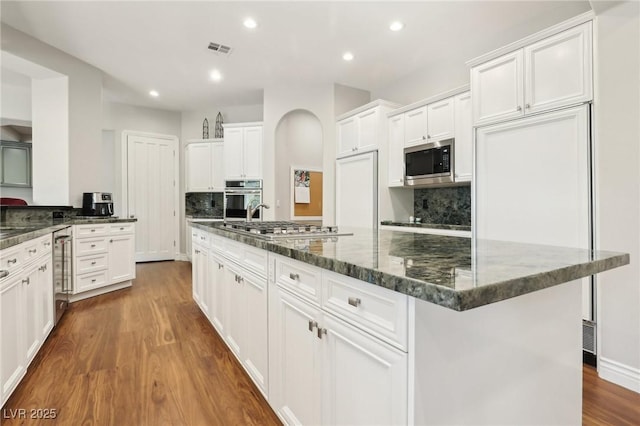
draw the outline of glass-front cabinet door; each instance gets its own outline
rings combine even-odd
[[[15,142],[10,142],[2,141],[0,145],[0,184],[3,186],[10,186],[31,187],[31,144]]]

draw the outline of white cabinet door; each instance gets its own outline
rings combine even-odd
[[[225,186],[224,148],[224,143],[220,142],[216,142],[211,144],[211,178],[210,182],[212,190],[223,191]]]
[[[358,146],[358,126],[357,117],[355,116],[337,122],[337,157],[353,154]]]
[[[243,155],[243,128],[225,128],[224,139],[224,172],[227,180],[239,179],[243,179],[244,172]]]
[[[40,262],[38,281],[39,289],[39,329],[41,346],[53,328],[54,322],[54,308],[53,287],[52,260],[49,254],[45,259]]]
[[[323,403],[322,424],[333,425],[370,425],[374,424],[389,425],[407,424],[408,412],[407,398],[408,376],[408,362],[406,354],[335,318],[325,314],[322,327],[327,331],[323,338],[323,366],[322,370],[323,390],[322,399]]]
[[[266,396],[268,393],[268,345],[267,341],[268,331],[267,326],[268,322],[267,313],[267,279],[256,276],[250,273],[244,272],[243,277],[242,285],[246,307],[244,322],[246,326],[245,340],[242,344],[242,355],[243,363],[248,372],[256,384]]]
[[[134,279],[135,277],[135,238],[133,234],[125,235],[110,236],[108,248],[109,282],[112,284]]]
[[[24,322],[25,312],[25,304],[23,290],[22,276],[18,276],[10,282],[5,282],[0,285],[0,343],[0,379],[2,402],[3,406],[8,397],[15,388],[26,372],[26,355],[24,335],[25,326]]]
[[[211,190],[211,143],[193,143],[186,146],[186,156],[187,162],[186,166],[187,178],[186,192],[207,192]]]
[[[427,126],[428,130],[427,137],[428,141],[436,141],[453,138],[454,132],[454,98],[449,98],[427,105]]]
[[[242,344],[245,340],[245,331],[246,325],[245,321],[246,315],[246,300],[243,296],[242,272],[239,268],[226,262],[224,270],[226,291],[228,291],[228,297],[229,305],[228,316],[229,320],[226,329],[226,340],[228,345],[241,363],[242,361]]]
[[[23,274],[23,288],[25,292],[26,306],[25,316],[21,319],[25,322],[25,343],[27,362],[29,364],[37,352],[40,345],[40,337],[41,335],[39,313],[40,315],[40,305],[39,282],[38,284],[39,275],[38,266],[34,265]]]
[[[202,260],[200,255],[201,251],[201,246],[193,244],[192,249],[192,295],[195,302],[200,305],[201,296],[202,292],[201,288],[203,284],[201,280],[203,279],[200,275],[201,266],[200,264]]]
[[[244,146],[243,150],[244,164],[244,179],[262,179],[262,147],[263,131],[262,126],[251,126],[243,129],[244,135]]]
[[[370,227],[374,229],[377,227],[377,157],[375,152],[371,152],[340,159],[336,161],[336,222],[337,226],[356,227]]]
[[[454,100],[455,118],[455,132],[454,159],[455,163],[454,167],[455,181],[458,182],[471,181],[472,173],[472,149],[473,131],[471,101],[471,92],[466,92],[456,96]]]
[[[363,112],[357,115],[358,128],[357,147],[357,152],[362,152],[371,151],[377,149],[379,144],[378,139],[378,128],[380,107],[376,107]]]
[[[471,87],[474,125],[479,125],[490,122],[518,117],[523,115],[523,59],[523,53],[521,49],[475,67],[471,69]]]
[[[589,101],[592,97],[592,87],[591,22],[589,22],[538,42],[524,49],[525,71],[525,113],[541,111],[577,103]]]
[[[224,262],[210,251],[209,260],[209,282],[210,286],[209,301],[209,317],[213,325],[224,340],[226,333],[227,315],[229,302],[227,296],[227,290],[225,281]]]
[[[405,129],[405,146],[411,146],[426,142],[427,130],[427,107],[425,106],[404,113]]]
[[[388,138],[389,148],[388,159],[388,187],[402,187],[404,183],[404,130],[405,118],[403,114],[399,114],[388,119]]]
[[[320,319],[320,310],[288,293],[279,287],[274,285],[275,292],[270,317],[271,337],[270,346],[272,367],[270,380],[272,393],[270,399],[276,412],[287,425],[317,425],[321,423],[321,344],[321,340],[317,338],[317,324]]]

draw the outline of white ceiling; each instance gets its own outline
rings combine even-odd
[[[162,2],[93,2],[12,2],[3,0],[1,4],[1,21],[105,71],[105,93],[109,99],[132,104],[186,111],[224,105],[262,104],[262,89],[270,85],[297,82],[306,84],[337,83],[373,91],[421,69],[443,63],[460,63],[590,9],[589,1],[529,1],[315,2],[300,1],[278,2],[188,2],[184,1]],[[231,46],[234,52],[228,57],[219,56],[206,48],[211,41]],[[405,29],[396,34],[388,30],[389,23],[396,19],[405,22]],[[253,16],[260,25],[254,30],[248,30],[241,25],[246,16]],[[219,83],[210,82],[209,71],[218,68],[225,78]],[[346,50],[353,51],[355,58],[350,64],[340,58]],[[160,92],[160,98],[152,99],[147,95],[152,88]]]

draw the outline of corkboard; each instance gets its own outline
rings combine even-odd
[[[309,186],[310,192],[310,203],[301,204],[299,203],[294,203],[294,216],[299,217],[322,217],[323,180],[323,176],[322,172],[318,172],[310,171],[309,174],[310,182]]]

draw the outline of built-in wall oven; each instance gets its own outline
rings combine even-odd
[[[406,148],[404,149],[405,165],[405,186],[425,186],[449,184],[454,182],[454,139],[449,139],[441,141],[428,143]]]
[[[262,180],[235,180],[225,182],[224,220],[246,220],[248,207],[255,207],[262,203]],[[260,209],[254,213],[253,219],[261,219],[261,211]]]
[[[54,298],[55,323],[56,325],[68,307],[70,296],[72,292],[72,233],[72,227],[69,226],[53,233],[53,288]]]

